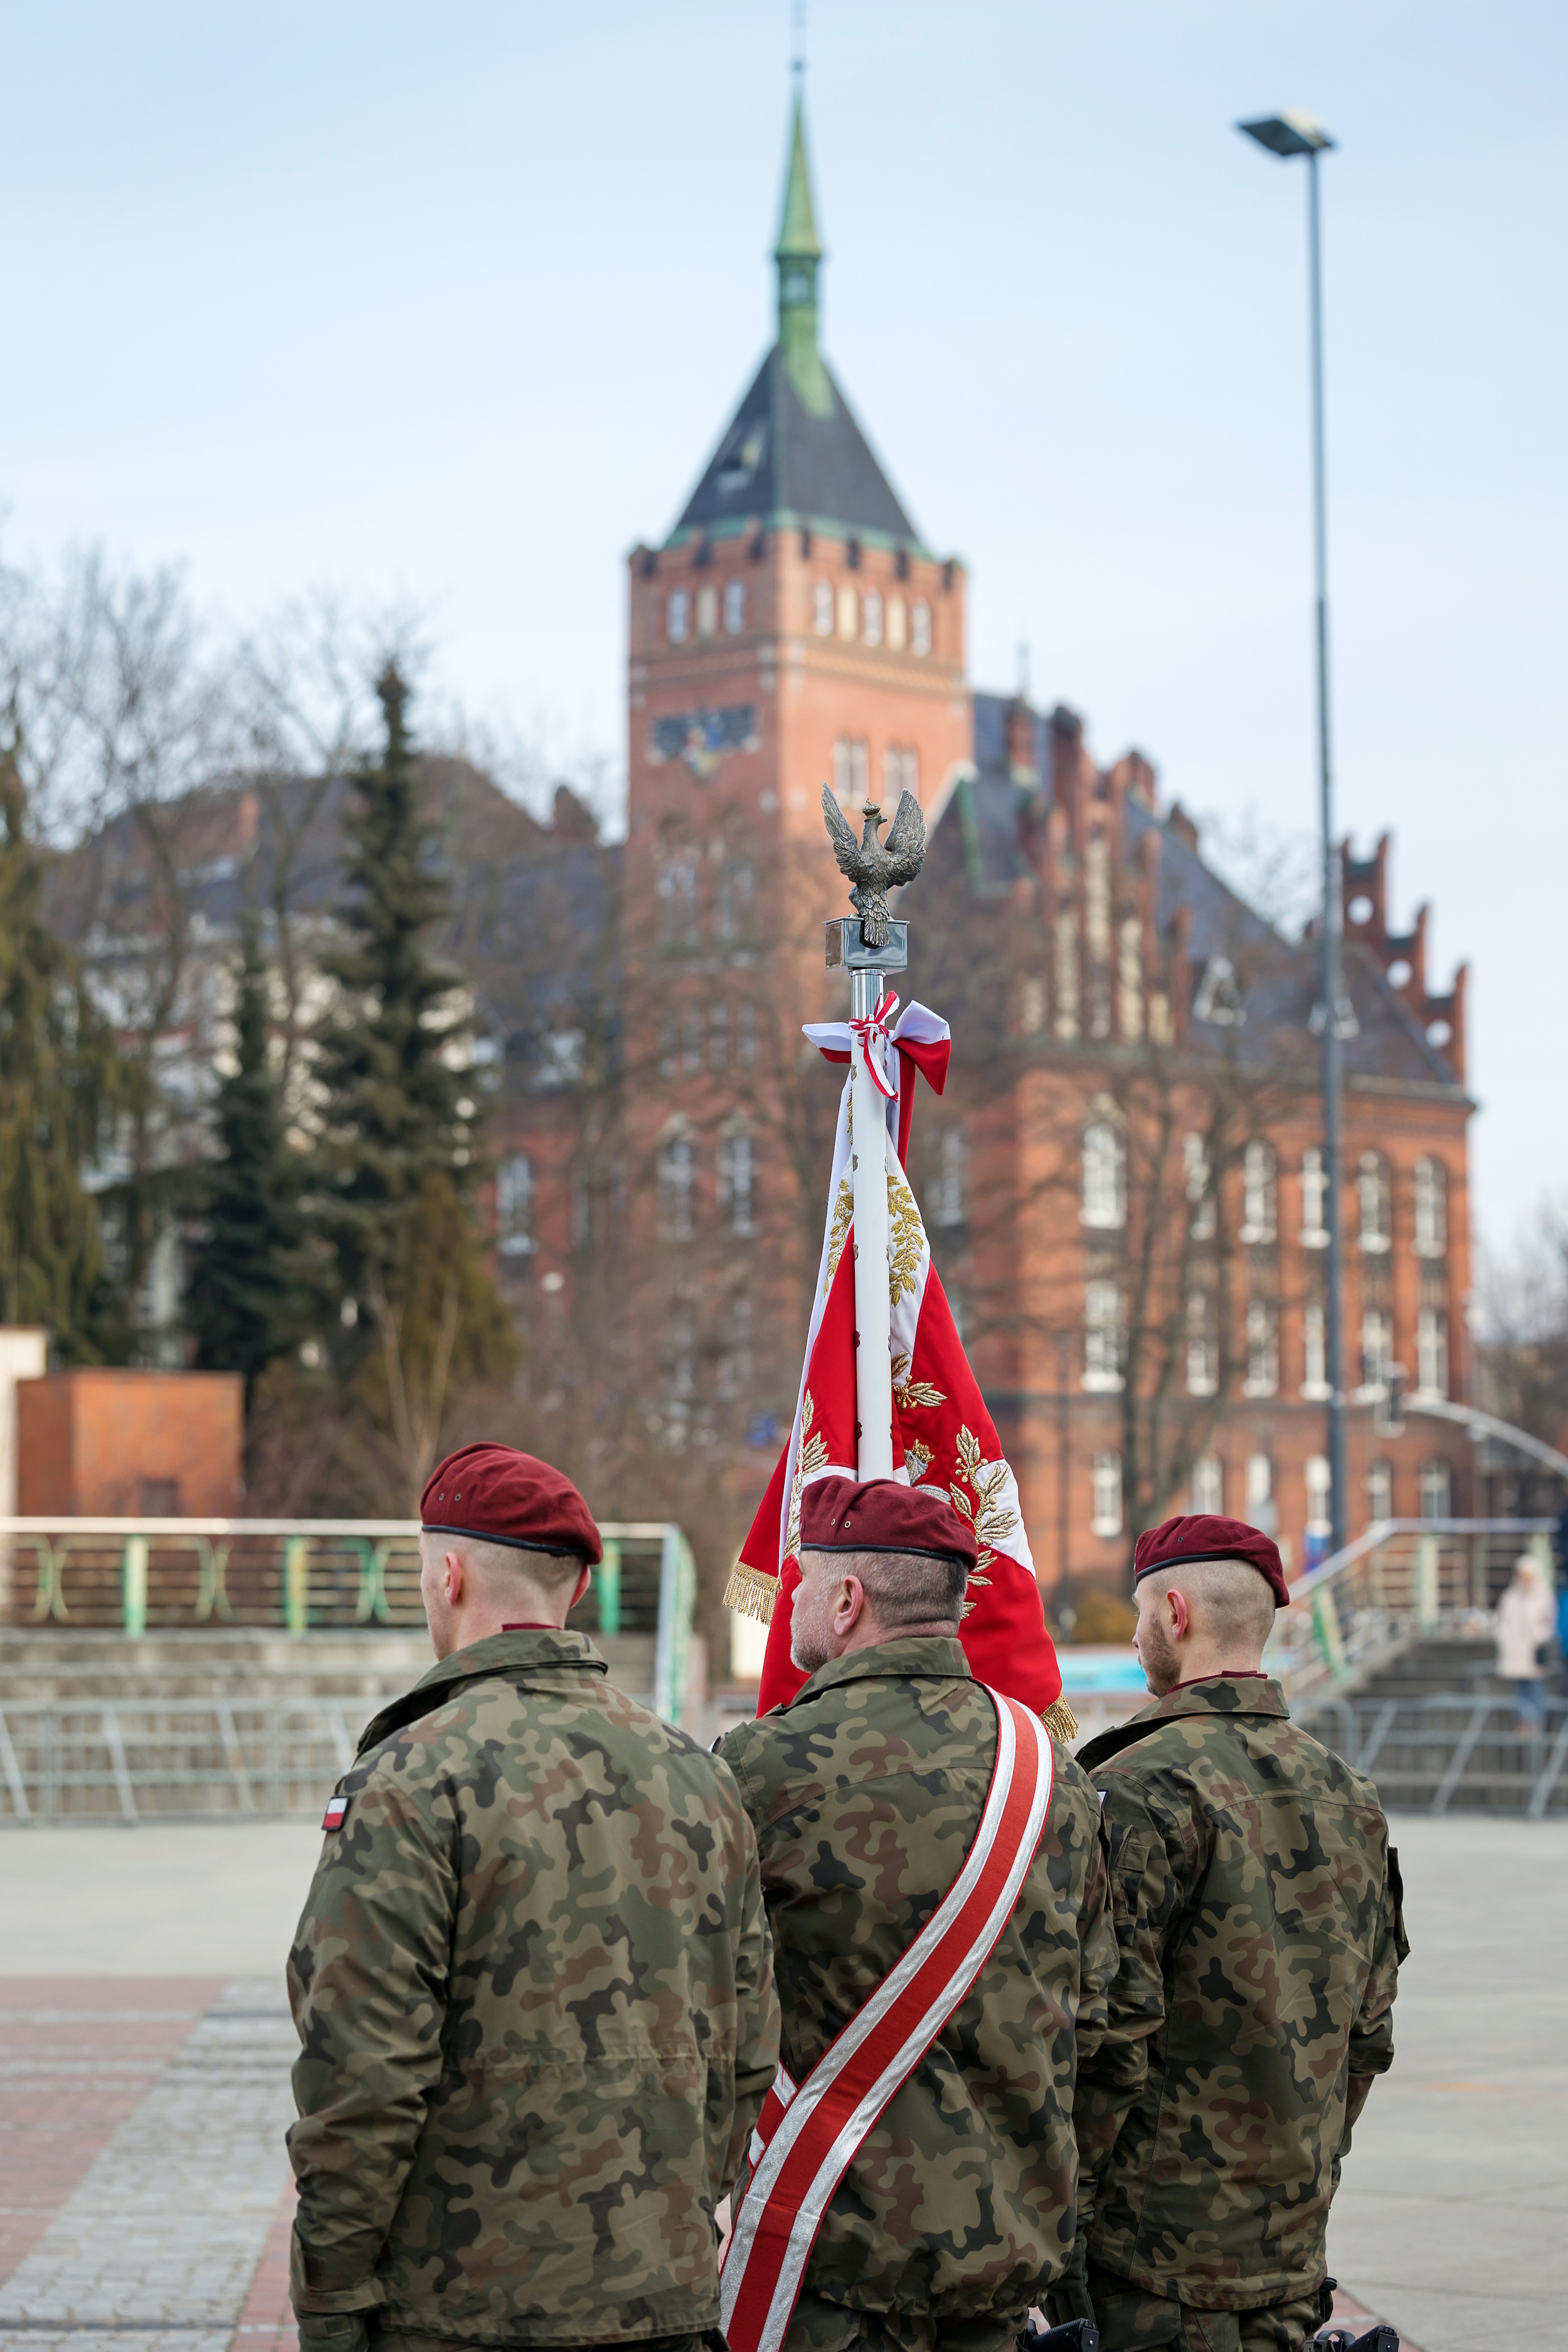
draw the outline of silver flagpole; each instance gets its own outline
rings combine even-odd
[[[855,886],[849,893],[858,916],[831,919],[826,925],[827,967],[848,969],[851,984],[851,1175],[854,1218],[858,1475],[861,1480],[891,1476],[893,1469],[886,1129],[887,1101],[871,1073],[871,1025],[888,976],[907,969],[908,923],[889,918],[886,890],[913,878],[924,858],[924,822],[912,793],[903,793],[885,845],[877,839],[883,814],[873,803],[865,804],[862,840],[857,843],[828,787],[824,785],[823,810],[840,867]]]

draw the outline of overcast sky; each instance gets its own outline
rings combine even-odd
[[[1502,1244],[1544,1195],[1568,1196],[1563,382],[1565,11],[1542,0],[1000,0],[967,6],[814,0],[808,90],[830,355],[926,541],[970,565],[973,681],[1011,688],[1026,642],[1036,698],[1077,706],[1102,759],[1136,742],[1189,808],[1289,835],[1314,823],[1302,170],[1263,156],[1231,128],[1236,117],[1298,105],[1321,114],[1342,145],[1324,164],[1333,613],[1341,815],[1361,845],[1392,829],[1396,920],[1431,898],[1437,976],[1470,958],[1480,1223]],[[100,539],[123,562],[184,561],[194,596],[241,623],[310,586],[428,613],[437,682],[479,718],[622,759],[625,550],[667,530],[771,334],[771,267],[787,103],[786,0],[398,5],[398,0],[17,7],[4,8],[9,98],[0,165],[6,325],[0,477],[13,561]]]

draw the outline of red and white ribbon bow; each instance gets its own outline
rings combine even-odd
[[[888,1101],[894,1100],[897,1089],[886,1077],[885,1055],[889,1034],[889,1024],[900,1001],[899,996],[884,988],[873,1013],[860,1018],[852,1018],[848,1024],[851,1034],[860,1044],[868,1072],[879,1093]]]

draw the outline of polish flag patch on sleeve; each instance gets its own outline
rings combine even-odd
[[[349,1801],[346,1795],[335,1794],[329,1801],[326,1807],[321,1826],[324,1832],[338,1831],[342,1826],[348,1810]]]

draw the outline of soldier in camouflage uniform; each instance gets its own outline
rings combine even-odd
[[[783,2014],[783,2063],[798,2084],[905,1953],[960,1874],[985,1801],[997,1745],[997,1716],[957,1641],[966,1570],[975,1564],[974,1533],[935,1491],[830,1476],[804,1490],[800,1586],[795,1593],[792,1658],[811,1677],[793,1699],[721,1743],[757,1830]],[[1099,1804],[1086,1777],[1060,1749],[1044,1833],[1012,1916],[969,1994],[864,2140],[827,2207],[805,2270],[783,2352],[994,2352],[1010,2342],[1072,2251],[1076,2177],[1073,2107],[1078,2061],[1099,2043],[1116,1958]]]
[[[1289,1723],[1283,1693],[1259,1664],[1275,1608],[1289,1600],[1278,1550],[1268,1537],[1238,1522],[1205,1516],[1175,1519],[1139,1538],[1135,1559],[1139,1654],[1155,1701],[1125,1725],[1087,1742],[1079,1757],[1102,1795],[1122,1958],[1110,2008],[1115,2030],[1086,2062],[1079,2111],[1083,2214],[1076,2280],[1047,2306],[1056,2321],[1094,2310],[1104,2352],[1299,2352],[1329,2314],[1324,2286],[1327,2214],[1355,2118],[1393,2055],[1391,2010],[1405,1943],[1397,1864],[1372,1783]]]
[[[726,1767],[613,1688],[589,1640],[562,1629],[601,1551],[592,1518],[570,1483],[530,1456],[487,1445],[448,1458],[425,1492],[422,1586],[439,1664],[370,1725],[327,1815],[328,1836],[289,1963],[290,1997],[300,2042],[289,2149],[300,2189],[290,2276],[303,2352],[431,2352],[437,2347],[642,2345],[694,2352],[719,2325],[715,2211],[732,2182],[777,2060],[778,2027],[754,1837]]]

